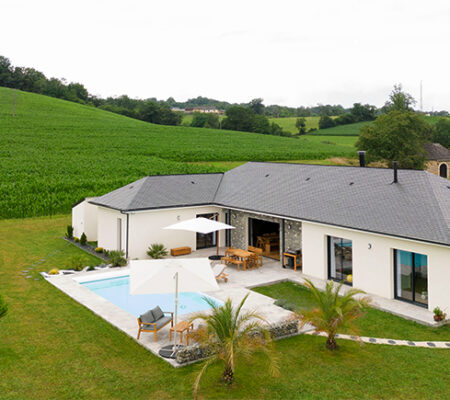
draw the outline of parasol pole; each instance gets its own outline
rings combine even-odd
[[[177,348],[177,329],[178,309],[178,272],[176,272],[174,276],[175,282],[175,307],[174,318],[175,322],[174,329],[174,342],[173,351],[172,355],[175,355]]]

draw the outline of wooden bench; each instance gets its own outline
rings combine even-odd
[[[173,248],[170,250],[171,255],[174,256],[186,255],[191,253],[191,248],[187,246],[183,247]]]

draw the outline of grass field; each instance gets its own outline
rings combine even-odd
[[[16,117],[11,117],[11,89],[0,88],[0,165],[0,219],[65,213],[69,212],[73,204],[84,197],[100,195],[146,175],[155,174],[208,172],[217,171],[217,167],[185,163],[197,161],[302,160],[326,159],[332,157],[355,157],[354,143],[356,139],[351,137],[312,137],[288,138],[241,132],[155,125],[94,108],[36,94],[16,91]]]
[[[298,130],[295,125],[296,123],[297,117],[283,117],[281,118],[269,118],[271,122],[275,122],[280,126],[286,131],[290,132],[292,134],[297,134]],[[306,121],[306,130],[313,129],[311,128],[318,129],[318,125],[320,117],[305,117]]]
[[[61,239],[65,226],[71,221],[69,216],[0,221],[0,285],[2,294],[9,305],[9,314],[0,321],[0,398],[5,400],[66,399],[192,399],[191,389],[200,364],[175,369],[153,355],[127,336],[43,280],[37,273],[64,264],[69,256],[82,251]],[[199,395],[200,399],[420,399],[447,399],[449,391],[448,372],[450,368],[449,350],[443,350],[360,344],[337,339],[341,349],[333,353],[325,349],[323,337],[300,336],[276,342],[276,351],[280,360],[280,377],[270,377],[262,356],[237,364],[236,381],[230,388],[219,383],[221,366],[213,366],[205,375]],[[433,339],[439,336],[425,328],[412,328],[408,322],[401,328],[401,319],[393,328],[391,319],[384,319],[384,313],[375,320],[390,329],[390,335],[412,334]],[[301,298],[294,289],[277,287],[278,293]],[[32,278],[26,279],[22,270],[28,270]]]

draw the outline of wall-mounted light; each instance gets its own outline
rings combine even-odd
[[[290,231],[291,228],[291,225],[289,224],[288,223],[287,227]]]
[[[176,219],[179,221],[181,219],[180,215],[177,215]]]
[[[370,242],[368,245],[368,246],[369,251],[372,247],[372,245]]]

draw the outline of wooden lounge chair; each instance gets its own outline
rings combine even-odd
[[[158,305],[153,309],[148,311],[140,316],[138,319],[139,328],[137,338],[139,340],[141,332],[154,332],[154,341],[157,342],[157,332],[170,323],[173,328],[173,312],[163,312]],[[171,314],[169,316],[165,314]]]
[[[228,278],[229,274],[225,273],[225,269],[227,268],[226,264],[217,264],[212,268],[215,276],[215,279],[218,281],[223,278],[224,282],[228,282]]]

